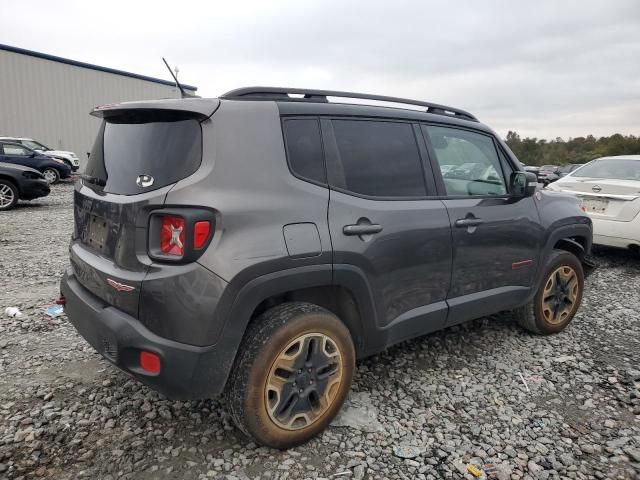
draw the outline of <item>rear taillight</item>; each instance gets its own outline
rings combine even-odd
[[[208,241],[211,229],[211,223],[208,221],[199,221],[195,223],[194,228],[193,247],[197,250],[201,249]]]
[[[164,215],[162,219],[160,235],[160,250],[163,254],[168,255],[181,257],[184,256],[185,248],[184,249],[185,239],[185,223],[184,218],[177,216]]]
[[[153,211],[149,219],[148,242],[147,247],[149,256],[154,260],[177,263],[187,263],[195,261],[201,256],[210,243],[214,235],[216,222],[215,211],[198,208],[185,207],[179,208],[176,207]]]

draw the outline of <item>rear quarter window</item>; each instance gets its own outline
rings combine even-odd
[[[313,117],[308,119],[287,119],[283,121],[283,129],[289,165],[293,173],[301,178],[324,184],[326,183],[326,176],[319,121]]]

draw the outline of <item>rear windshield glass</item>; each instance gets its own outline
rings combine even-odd
[[[601,159],[595,160],[572,173],[572,177],[586,177],[607,179],[640,180],[640,160],[622,159]]]
[[[200,165],[202,156],[202,137],[200,124],[197,120],[180,116],[174,117],[164,115],[161,121],[155,121],[151,118],[134,118],[129,116],[125,119],[110,118],[103,122],[89,159],[84,177],[85,181],[90,187],[112,193],[128,195],[141,193],[163,187],[176,182],[194,173]]]

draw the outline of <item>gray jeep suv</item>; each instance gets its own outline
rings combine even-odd
[[[68,318],[87,341],[108,360],[143,383],[173,399],[203,398],[225,393],[232,417],[240,430],[262,444],[280,448],[297,445],[322,431],[339,410],[351,385],[356,359],[378,353],[392,344],[482,316],[509,310],[526,329],[541,334],[559,332],[569,324],[580,305],[593,228],[574,197],[536,190],[536,176],[523,172],[509,148],[493,131],[463,110],[414,100],[340,92],[259,87],[235,90],[215,99],[187,99],[124,103],[97,108],[92,114],[103,119],[85,174],[74,190],[75,225],[70,247],[70,267],[62,279],[61,291]],[[392,102],[396,107],[328,102],[328,96]]]

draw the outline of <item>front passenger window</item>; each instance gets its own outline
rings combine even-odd
[[[505,179],[500,160],[492,138],[486,135],[459,129],[444,127],[426,126],[425,129],[432,145],[442,176],[447,196],[500,195],[506,195],[507,191]]]

